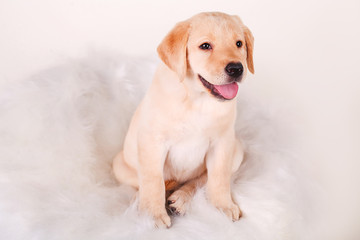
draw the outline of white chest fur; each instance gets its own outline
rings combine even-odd
[[[196,112],[185,117],[177,126],[173,128],[172,137],[168,142],[168,152],[164,167],[164,175],[165,179],[173,179],[181,182],[184,181],[189,180],[189,178],[199,176],[205,169],[205,157],[209,149],[211,138],[211,129],[213,128],[212,124],[214,124],[212,117],[206,117],[206,115]]]
[[[199,175],[205,170],[205,156],[210,144],[208,139],[200,134],[187,134],[183,136],[183,138],[179,139],[171,144],[165,164],[165,168],[164,170],[166,179],[174,179],[180,181],[185,181],[192,177]]]

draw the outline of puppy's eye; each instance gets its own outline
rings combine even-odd
[[[199,48],[203,50],[208,50],[212,49],[211,45],[208,43],[204,43],[200,45]]]
[[[236,44],[236,45],[239,49],[242,45],[242,41],[237,41]]]

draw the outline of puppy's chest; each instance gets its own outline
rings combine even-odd
[[[168,143],[168,153],[165,165],[165,177],[169,179],[174,179],[180,181],[185,181],[201,174],[205,169],[205,157],[210,145],[210,140],[212,136],[210,131],[211,127],[207,119],[203,117],[204,118],[189,118],[175,126],[172,130],[171,138]]]
[[[165,178],[170,179],[174,179],[180,181],[185,181],[201,174],[205,169],[205,155],[208,150],[210,142],[209,139],[199,134],[189,134],[180,139],[174,140],[170,146],[165,164]]]

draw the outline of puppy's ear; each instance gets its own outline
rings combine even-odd
[[[190,24],[188,21],[184,21],[177,24],[171,31],[163,40],[160,44],[157,49],[159,56],[164,63],[172,70],[177,73],[181,82],[185,78],[187,70],[187,44],[189,33],[190,28]]]
[[[246,44],[247,54],[247,65],[249,70],[253,75],[254,73],[254,69],[253,56],[254,38],[250,30],[245,26],[244,27],[244,31]]]

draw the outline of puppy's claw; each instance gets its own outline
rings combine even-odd
[[[168,205],[170,205],[176,202],[174,201],[176,200],[169,200],[167,201]]]
[[[218,207],[218,209],[219,209],[233,221],[238,221],[242,215],[242,213],[240,209],[237,204],[232,203],[229,207]]]
[[[158,228],[169,228],[171,225],[171,220],[169,216],[165,213],[166,214],[162,214],[158,216],[156,216],[154,217],[155,223],[155,227]]]
[[[176,212],[176,208],[174,207],[170,207],[170,209],[171,213],[175,213]]]

